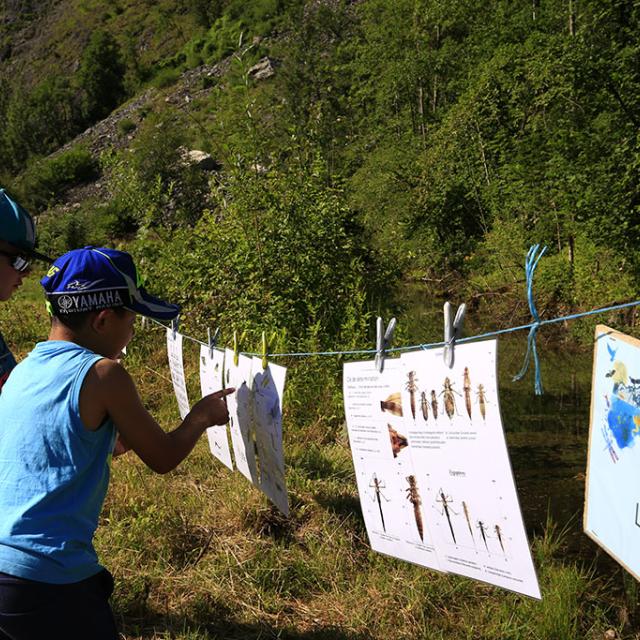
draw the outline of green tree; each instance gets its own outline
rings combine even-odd
[[[94,122],[108,115],[125,97],[124,80],[126,70],[121,57],[120,49],[117,42],[109,32],[99,29],[92,33],[89,41],[82,54],[78,78],[79,85],[84,94],[84,113],[88,121]]]
[[[31,90],[17,87],[7,100],[5,109],[4,126],[1,136],[3,151],[0,165],[6,169],[17,170],[23,167],[29,157],[33,155],[46,155],[69,140],[78,131],[80,118],[79,108],[73,91],[68,81],[61,77],[54,77],[44,81]]]

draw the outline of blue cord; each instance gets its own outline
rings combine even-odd
[[[521,380],[528,370],[532,354],[535,368],[535,395],[542,395],[543,391],[536,340],[538,330],[541,326],[568,321],[636,306],[640,306],[640,300],[605,307],[545,320],[540,320],[533,296],[533,277],[539,261],[546,251],[547,247],[540,249],[540,245],[536,244],[529,249],[525,262],[525,269],[527,289],[527,299],[533,322],[528,324],[488,332],[455,340],[457,344],[477,341],[522,330],[529,329],[527,341],[527,350],[521,370],[513,377],[514,381]],[[294,352],[282,353],[268,353],[267,357],[301,357],[324,356],[363,355],[374,354],[378,351],[374,348],[348,351]],[[443,341],[400,347],[387,348],[386,353],[410,351],[421,349],[426,350],[445,346],[447,344]],[[209,345],[187,335],[182,335],[186,339],[205,346]],[[241,355],[261,357],[265,354],[241,351]],[[170,327],[154,319],[149,318],[156,324],[166,329]]]
[[[532,328],[536,323],[539,327],[549,324],[553,324],[632,307],[640,305],[640,300],[629,302],[568,315],[504,329],[497,330],[457,339],[456,344],[472,342]],[[346,351],[298,352],[269,353],[267,357],[300,357],[323,356],[362,355],[376,353],[376,348]],[[399,347],[386,348],[386,352],[393,352],[414,351],[420,349],[426,350],[434,348],[442,347],[447,343],[443,342],[428,343]],[[187,335],[183,335],[184,338],[200,345],[209,346],[209,345]],[[152,318],[147,318],[166,330],[168,326]],[[262,353],[244,352],[239,352],[243,355],[252,356],[262,356]],[[219,346],[216,350],[222,350]]]
[[[531,353],[533,355],[535,370],[535,395],[542,395],[543,391],[536,340],[538,330],[541,325],[539,317],[533,296],[533,279],[536,268],[539,261],[546,251],[547,247],[543,247],[540,251],[540,247],[537,243],[529,249],[525,263],[525,268],[527,287],[527,298],[531,314],[534,320],[530,329],[527,341],[527,350],[521,371],[514,376],[512,380],[517,381],[523,378],[527,371],[529,366]]]

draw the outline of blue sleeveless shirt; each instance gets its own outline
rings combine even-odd
[[[26,359],[14,368],[0,395],[0,572],[36,581],[58,584],[77,582],[102,571],[92,541],[109,482],[111,455],[116,435],[114,425],[109,419],[96,431],[85,430],[79,412],[79,395],[85,377],[91,367],[102,357],[74,343],[63,341],[40,342]]]

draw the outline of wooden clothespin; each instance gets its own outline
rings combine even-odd
[[[233,335],[233,350],[234,354],[233,357],[234,365],[237,367],[239,363],[239,350],[238,337],[237,330],[234,330]]]
[[[209,355],[210,359],[213,359],[213,351],[216,346],[220,331],[219,326],[215,331],[212,337],[210,328],[207,328],[207,335],[208,341]]]
[[[266,370],[268,366],[267,356],[268,350],[268,345],[266,336],[266,332],[262,331],[262,366],[263,370]]]
[[[452,316],[452,309],[451,304],[447,301],[444,305],[444,342],[445,342],[443,355],[444,361],[447,367],[452,368],[454,361],[454,349],[455,341],[462,336],[462,330],[463,322],[466,310],[466,304],[462,304],[458,307],[454,320]]]
[[[390,347],[396,323],[396,318],[391,319],[385,331],[383,321],[381,317],[377,317],[376,346],[375,365],[378,372],[382,373],[384,366],[384,359],[386,355],[386,350]]]

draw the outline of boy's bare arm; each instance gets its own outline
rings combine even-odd
[[[81,400],[94,400],[101,405],[113,421],[126,444],[153,470],[159,473],[165,473],[175,468],[189,453],[206,428],[213,425],[225,424],[228,420],[228,412],[223,398],[235,390],[229,389],[211,394],[196,403],[179,427],[168,433],[164,431],[142,404],[134,383],[130,376],[119,363],[104,358],[94,366],[97,382],[81,392],[95,394],[95,398],[81,398]]]

